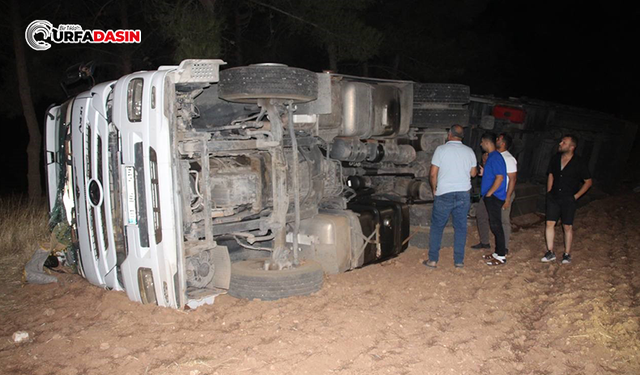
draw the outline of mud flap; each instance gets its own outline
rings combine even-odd
[[[215,288],[221,289],[228,290],[229,288],[231,273],[231,265],[229,253],[227,246],[218,246],[211,251],[212,261],[214,265],[215,272],[212,284]]]

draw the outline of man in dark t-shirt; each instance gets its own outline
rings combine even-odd
[[[588,168],[581,158],[574,153],[577,146],[577,138],[572,135],[564,135],[558,147],[559,153],[553,156],[548,167],[548,174],[546,204],[546,238],[547,252],[541,260],[543,262],[553,262],[556,258],[554,251],[554,238],[556,222],[561,218],[564,232],[564,240],[565,250],[563,255],[562,264],[571,264],[571,257],[570,253],[573,235],[573,222],[577,206],[576,202],[592,186],[592,180]]]

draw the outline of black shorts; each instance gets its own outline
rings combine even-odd
[[[569,196],[554,196],[550,194],[546,194],[546,221],[552,221],[556,222],[560,219],[562,219],[562,225],[572,225],[573,223],[577,207],[576,201],[573,195]]]

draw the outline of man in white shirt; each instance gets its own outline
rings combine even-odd
[[[506,133],[501,133],[498,137],[496,143],[496,147],[505,160],[507,172],[507,197],[503,206],[502,215],[502,224],[505,237],[505,246],[508,252],[511,231],[510,216],[512,204],[515,198],[515,186],[517,178],[517,161],[508,150],[512,144],[512,137]],[[473,249],[487,249],[491,247],[489,240],[489,235],[490,229],[488,215],[484,202],[481,200],[477,207],[476,214],[478,231],[481,242],[470,247]]]
[[[470,206],[470,191],[471,187],[470,178],[477,175],[477,163],[475,154],[471,148],[462,144],[464,129],[459,125],[455,125],[448,131],[448,140],[446,144],[437,147],[432,159],[430,173],[430,182],[434,197],[429,244],[429,259],[422,264],[430,268],[435,268],[439,259],[439,252],[444,228],[450,216],[453,216],[454,236],[454,265],[459,268],[463,267],[467,228],[467,217]]]

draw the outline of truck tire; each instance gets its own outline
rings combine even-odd
[[[442,83],[438,84],[434,83],[419,83],[414,85],[414,104],[435,103],[460,104],[461,105],[469,103],[470,99],[470,90],[469,86],[458,84],[452,84]]]
[[[254,103],[259,99],[266,99],[291,100],[295,102],[306,102],[317,99],[318,87],[318,80],[316,74],[305,69],[293,68],[278,64],[262,64],[228,69],[221,71],[218,87],[218,94],[221,99],[233,102]]]
[[[457,124],[464,126],[468,125],[469,119],[469,112],[465,107],[460,109],[414,109],[413,114],[413,122],[411,126],[415,128],[445,128]]]
[[[294,296],[304,296],[316,292],[321,289],[324,279],[324,272],[322,267],[318,262],[306,261],[298,267],[276,271],[264,271],[263,266],[265,259],[251,259],[231,264],[231,279],[228,294],[237,298],[268,300],[274,300]]]

